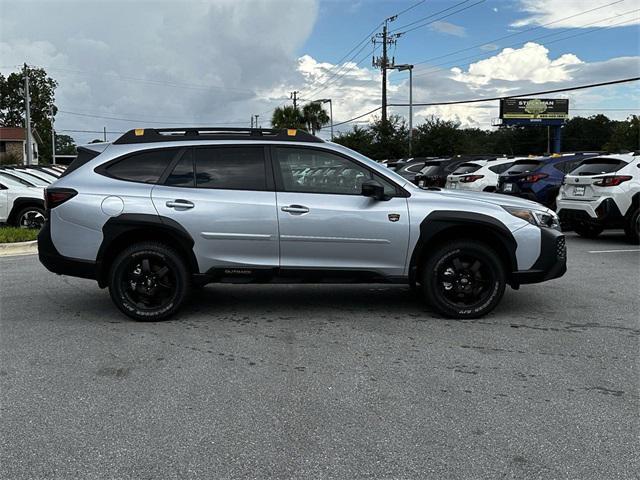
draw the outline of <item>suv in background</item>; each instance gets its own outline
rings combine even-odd
[[[499,303],[507,283],[516,289],[522,284],[539,282],[562,276],[566,270],[565,240],[555,213],[532,202],[500,195],[422,190],[384,166],[352,150],[297,130],[191,128],[183,129],[139,129],[128,132],[111,144],[95,144],[79,148],[78,158],[46,193],[48,219],[38,238],[40,260],[51,272],[95,279],[102,288],[108,286],[112,300],[123,313],[137,320],[157,320],[169,317],[179,309],[193,284],[269,282],[400,283],[416,286],[436,311],[453,318],[476,318],[489,312]],[[313,169],[309,176],[300,173]]]
[[[447,180],[447,176],[454,172],[461,164],[474,160],[486,160],[497,157],[494,155],[457,155],[450,158],[430,160],[426,162],[424,167],[421,171],[415,178],[413,182],[421,188],[436,187],[445,187]]]
[[[499,176],[497,191],[499,193],[513,195],[540,203],[554,210],[556,209],[556,199],[566,173],[574,169],[587,158],[596,154],[571,153],[562,155],[556,154],[549,157],[535,157],[516,161],[511,167]]]
[[[4,173],[0,172],[0,223],[6,223],[12,226],[24,228],[41,228],[45,221],[44,214],[45,216],[43,189],[23,179]]]
[[[492,160],[478,160],[464,163],[458,166],[454,172],[447,177],[447,182],[444,188],[490,192],[495,192],[497,186],[499,174],[507,170],[513,164],[516,159],[510,158],[497,158]]]
[[[566,176],[557,198],[558,212],[564,223],[583,237],[595,238],[605,229],[623,228],[629,241],[636,244],[640,242],[640,157],[632,154],[617,154],[600,156],[588,159]]]

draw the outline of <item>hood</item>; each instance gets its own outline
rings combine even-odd
[[[467,200],[486,203],[498,206],[505,206],[518,207],[546,211],[550,210],[539,203],[513,196],[493,193],[443,189],[439,191],[433,190],[424,190],[417,194],[439,194],[446,198],[454,198],[463,200]],[[416,191],[413,189],[412,194]]]

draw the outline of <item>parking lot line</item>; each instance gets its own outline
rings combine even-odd
[[[588,251],[588,253],[609,253],[628,252],[640,252],[640,249],[616,249],[612,250],[602,250]]]

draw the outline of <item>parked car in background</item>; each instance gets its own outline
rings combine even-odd
[[[447,180],[447,176],[455,171],[461,164],[474,160],[485,160],[496,157],[496,155],[458,155],[448,158],[428,160],[422,170],[415,178],[413,182],[420,187],[424,188],[431,187],[445,187]]]
[[[512,195],[535,201],[555,210],[556,206],[556,199],[566,173],[574,169],[586,159],[596,155],[592,153],[572,153],[570,154],[554,155],[547,157],[541,157],[529,158],[517,161],[499,176],[497,192],[504,194]]]
[[[434,160],[434,157],[415,157],[404,160],[406,161],[395,165],[394,171],[404,178],[414,183],[416,175],[420,174],[421,170],[425,167],[426,162],[430,160]]]
[[[580,235],[589,238],[594,238],[606,229],[624,228],[628,240],[636,244],[640,242],[640,156],[631,154],[602,155],[588,159],[566,176],[557,198],[557,208],[563,223]]]
[[[496,191],[498,180],[498,176],[510,167],[517,159],[502,157],[490,160],[477,160],[464,163],[458,166],[454,172],[447,177],[447,181],[445,188],[453,189],[492,192]]]
[[[6,223],[13,226],[25,228],[41,228],[45,220],[44,198],[43,189],[19,178],[0,172],[0,223]]]
[[[9,168],[0,168],[0,172],[2,172],[27,181],[35,185],[36,186],[45,187],[54,182],[47,180],[40,177],[25,171],[21,169]]]

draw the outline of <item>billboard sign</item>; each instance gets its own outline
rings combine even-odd
[[[568,111],[569,103],[568,99],[529,99],[507,98],[500,100],[500,118],[508,120],[510,119],[519,120],[539,121],[548,120],[564,120],[568,119]]]

